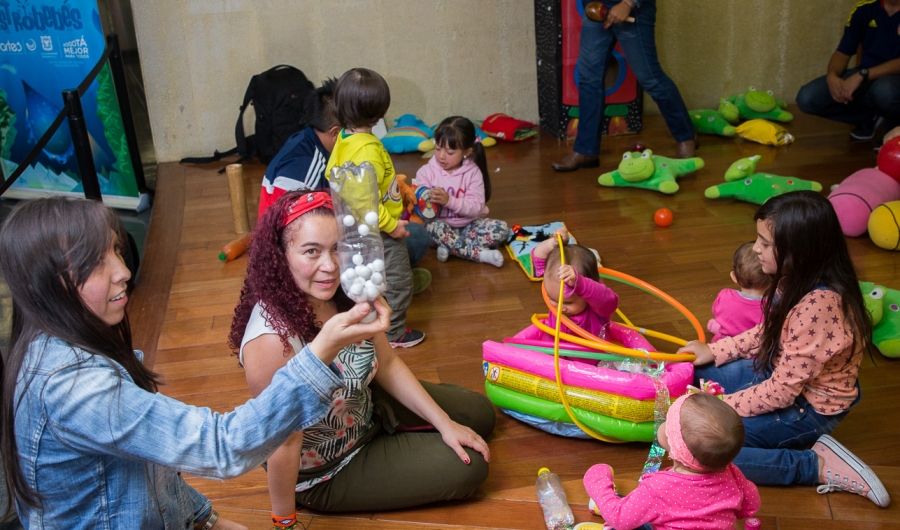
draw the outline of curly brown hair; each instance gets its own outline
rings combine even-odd
[[[311,342],[321,329],[322,322],[316,321],[314,311],[304,292],[296,284],[290,269],[286,255],[287,244],[300,225],[310,216],[334,216],[333,210],[323,207],[312,210],[292,222],[286,227],[282,225],[292,202],[307,191],[287,192],[278,199],[259,220],[255,228],[250,249],[248,268],[228,338],[228,345],[235,352],[239,351],[249,319],[256,304],[262,301],[268,315],[268,322],[276,331],[288,354],[291,350],[289,337],[299,337],[305,342]],[[333,298],[339,311],[345,311],[354,305],[339,288]]]

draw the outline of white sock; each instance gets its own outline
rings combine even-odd
[[[486,263],[499,267],[503,266],[504,259],[502,254],[499,250],[493,249],[482,249],[479,253],[479,262]]]
[[[449,255],[449,249],[444,246],[439,246],[437,249],[437,259],[441,262],[447,262]]]

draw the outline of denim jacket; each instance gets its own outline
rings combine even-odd
[[[189,529],[211,511],[210,502],[183,481],[180,470],[200,477],[221,479],[238,476],[261,464],[290,434],[319,422],[343,387],[338,376],[304,348],[279,371],[262,394],[226,414],[191,406],[157,393],[150,393],[137,386],[121,366],[56,339],[44,336],[31,343],[17,381],[15,431],[20,465],[26,482],[42,496],[36,509],[17,502],[18,514],[25,528],[72,529]]]

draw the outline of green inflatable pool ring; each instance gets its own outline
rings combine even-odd
[[[555,421],[572,423],[563,405],[520,393],[485,381],[486,394],[490,401],[500,408],[513,410]],[[578,408],[571,407],[577,419],[601,435],[628,442],[635,441],[652,442],[654,438],[654,421],[635,423],[598,414]]]

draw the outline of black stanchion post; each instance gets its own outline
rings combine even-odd
[[[109,34],[106,38],[108,47],[110,51],[109,62],[114,83],[127,143],[138,189],[142,192],[147,190],[139,148],[135,131],[133,116],[130,104],[121,52],[116,34]]]
[[[69,107],[68,122],[84,192],[86,198],[96,200],[102,200],[99,182],[95,167],[87,129],[84,117],[80,96],[77,89],[70,89],[62,92],[64,103]]]

